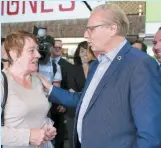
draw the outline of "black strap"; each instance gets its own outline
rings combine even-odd
[[[3,76],[4,82],[4,93],[3,100],[1,104],[1,110],[2,108],[1,117],[1,126],[4,126],[4,111],[7,100],[8,94],[8,83],[6,75],[2,70],[1,72]]]

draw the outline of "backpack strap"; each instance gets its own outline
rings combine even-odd
[[[4,111],[7,100],[8,94],[8,83],[6,75],[3,71],[1,71],[4,81],[4,93],[3,100],[1,104],[1,110],[2,108],[1,117],[1,126],[4,126]]]

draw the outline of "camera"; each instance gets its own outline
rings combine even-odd
[[[34,28],[33,34],[37,36],[38,38],[39,54],[40,52],[41,58],[39,60],[39,64],[45,64],[49,61],[50,55],[50,48],[55,44],[54,39],[52,36],[47,35],[47,28],[41,28],[43,27],[37,28],[35,25]]]

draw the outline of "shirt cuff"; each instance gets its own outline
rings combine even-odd
[[[49,90],[48,97],[50,95],[53,88],[53,85],[52,85]]]

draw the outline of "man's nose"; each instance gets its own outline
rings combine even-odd
[[[84,33],[84,37],[85,39],[89,39],[89,35],[87,29]]]

